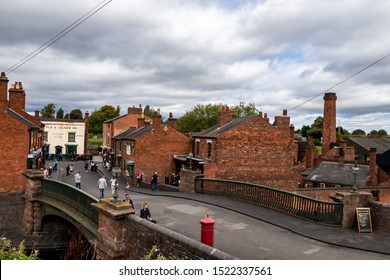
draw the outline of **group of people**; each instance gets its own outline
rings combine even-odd
[[[91,161],[89,165],[88,160],[86,160],[84,164],[85,173],[86,171],[87,173],[90,167],[90,172],[95,173],[96,173],[98,168],[98,164],[96,163],[97,162]]]

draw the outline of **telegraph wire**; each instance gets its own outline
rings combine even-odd
[[[8,74],[13,72],[25,64],[45,50],[52,45],[58,41],[73,30],[80,25],[99,11],[109,4],[113,0],[104,0],[86,13],[63,30],[51,39],[45,43],[15,64],[7,69],[5,72]]]
[[[390,53],[388,53],[388,54],[372,63],[362,69],[358,71],[352,75],[341,81],[329,88],[314,96],[302,103],[288,110],[291,111],[292,111],[300,107],[318,97],[321,96],[332,89],[338,86],[354,77],[373,66],[378,63],[384,60],[390,56]]]

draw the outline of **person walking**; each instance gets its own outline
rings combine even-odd
[[[76,188],[81,189],[81,176],[80,172],[77,172],[74,176],[75,180]]]
[[[70,174],[70,167],[69,163],[66,167],[66,175],[69,176]]]
[[[98,180],[99,196],[100,199],[104,198],[104,192],[107,187],[107,183],[106,179],[104,175],[103,174],[99,180]]]
[[[84,166],[85,172],[88,172],[89,164],[88,165],[88,160],[85,160]]]
[[[112,194],[114,194],[116,186],[116,180],[114,176],[112,176],[112,179],[111,177],[110,182]]]
[[[143,172],[140,170],[137,175],[137,187],[140,187],[141,185],[141,183],[143,179]]]
[[[153,176],[152,177],[151,185],[152,191],[156,191],[157,189],[158,176],[157,172],[154,172]]]

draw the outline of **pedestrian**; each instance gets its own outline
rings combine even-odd
[[[66,169],[67,174],[65,175],[69,176],[70,174],[70,165],[68,164],[66,168]]]
[[[74,176],[75,180],[76,188],[81,189],[81,176],[80,172],[77,172]]]
[[[134,211],[135,211],[135,207],[133,202],[130,198],[130,195],[129,194],[125,194],[125,197],[124,202],[126,202],[130,204]]]
[[[130,179],[130,175],[127,169],[125,171],[125,178],[126,184],[126,188],[129,188],[130,186],[130,181],[129,183]]]
[[[144,203],[141,210],[140,211],[140,217],[149,221],[152,221],[150,222],[156,223],[156,221],[152,219],[150,211],[148,207],[148,204],[146,203]]]
[[[158,176],[157,172],[154,172],[153,176],[152,174],[152,178],[151,185],[152,191],[156,191],[157,189]]]
[[[116,186],[116,180],[114,176],[112,176],[112,178],[110,180],[112,194],[114,194]]]
[[[179,186],[180,182],[180,173],[177,173],[174,180],[174,186]]]
[[[46,179],[47,179],[49,175],[48,171],[45,167],[43,170],[45,180]]]
[[[141,185],[141,183],[143,179],[143,174],[142,170],[140,170],[137,175],[137,187],[140,187]]]
[[[74,168],[73,164],[70,164],[70,170],[69,170],[71,174],[74,170]]]
[[[99,180],[98,180],[99,196],[100,199],[104,198],[104,191],[107,187],[107,183],[106,179],[104,175],[103,174]]]
[[[85,172],[88,172],[89,164],[88,165],[88,160],[85,160],[84,166]]]

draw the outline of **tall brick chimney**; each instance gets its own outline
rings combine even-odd
[[[315,155],[315,151],[316,147],[315,146],[312,138],[310,136],[308,142],[309,142],[305,150],[306,166],[307,169],[310,168],[314,167]]]
[[[218,126],[220,127],[232,121],[232,114],[229,107],[227,106],[222,106],[220,112],[218,112]]]
[[[25,110],[25,103],[26,95],[21,82],[15,82],[15,84],[11,84],[11,86],[9,90],[9,107],[14,110],[18,111],[23,110]]]
[[[177,122],[176,124],[177,119],[172,117],[174,116],[173,115],[171,111],[169,114],[168,124],[171,126],[175,129],[177,128]]]
[[[9,81],[5,74],[5,72],[1,72],[0,79],[0,108],[3,109],[8,107],[8,101],[7,97],[8,89],[8,83]]]
[[[337,98],[335,93],[327,92],[324,96],[324,104],[323,121],[322,144],[322,153],[325,154],[330,150],[331,146],[336,143],[336,102]]]
[[[370,148],[370,153],[369,172],[370,176],[369,183],[370,186],[377,186],[378,182],[378,171],[376,160],[376,148]]]

